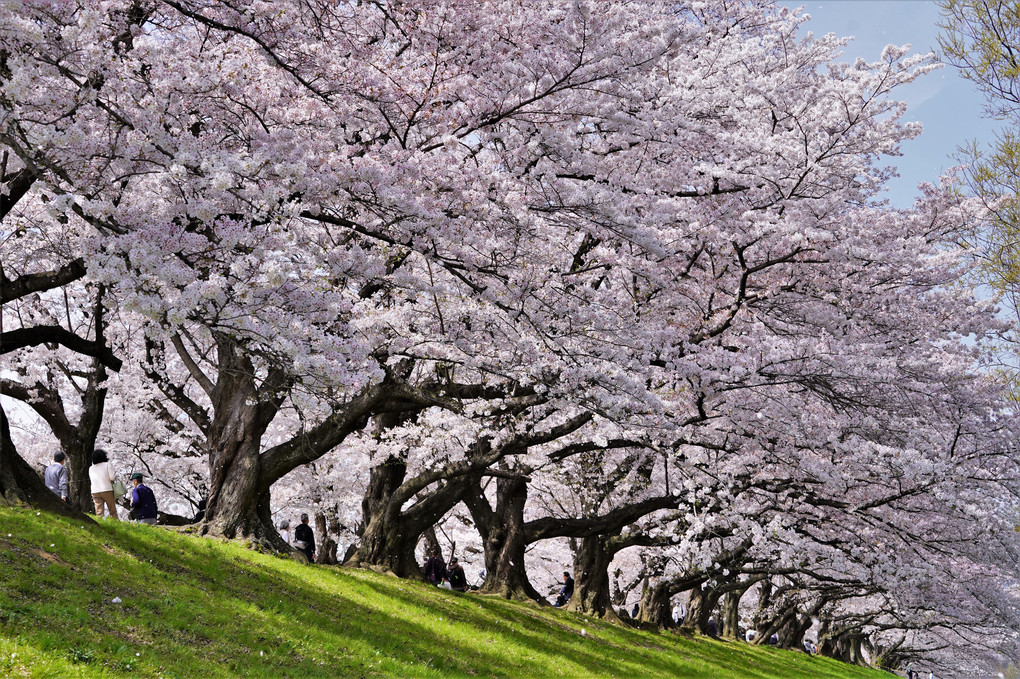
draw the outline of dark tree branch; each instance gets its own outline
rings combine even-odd
[[[40,292],[57,288],[84,277],[86,270],[83,259],[77,259],[54,271],[26,274],[13,280],[9,279],[0,270],[0,304],[5,304],[35,292]]]
[[[24,328],[0,333],[0,355],[22,348],[44,344],[59,344],[77,353],[93,357],[112,370],[118,373],[122,365],[122,361],[114,355],[111,349],[102,343],[86,340],[75,334],[59,326],[38,326],[30,328]]]

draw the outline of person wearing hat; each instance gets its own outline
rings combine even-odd
[[[299,551],[305,555],[309,562],[314,562],[315,546],[314,533],[308,524],[309,518],[305,512],[300,515],[301,524],[296,527],[294,531],[294,539],[293,546]]]
[[[457,557],[452,557],[447,572],[448,581],[452,590],[464,592],[467,588],[466,576],[463,567],[460,565]]]
[[[135,512],[137,523],[152,525],[156,525],[157,513],[157,504],[152,490],[143,484],[143,474],[136,472],[130,476],[130,480],[134,486],[131,492],[131,507]]]

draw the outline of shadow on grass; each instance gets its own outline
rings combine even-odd
[[[59,565],[35,558],[18,571],[19,587],[4,595],[27,624],[14,625],[0,618],[0,633],[64,657],[96,657],[106,669],[122,670],[145,650],[140,673],[185,676],[389,676],[430,677],[461,675],[507,676],[597,675],[755,678],[877,675],[830,671],[827,667],[713,641],[697,641],[614,626],[578,615],[474,594],[460,594],[374,573],[310,566],[274,556],[241,551],[241,546],[203,538],[184,537],[160,528],[103,522],[83,530],[69,521],[60,551],[59,578],[45,575]],[[24,528],[26,549],[54,532],[54,518],[41,523],[29,516]],[[110,593],[118,593],[125,601],[111,610]],[[88,608],[87,614],[69,614],[77,606]],[[29,594],[32,575],[37,591]]]

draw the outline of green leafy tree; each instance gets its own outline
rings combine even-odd
[[[941,0],[942,15],[940,45],[945,59],[960,68],[963,76],[972,81],[985,96],[987,116],[1004,122],[994,141],[986,148],[974,141],[960,151],[969,164],[967,176],[974,191],[986,200],[992,211],[990,224],[975,233],[975,238],[984,246],[986,282],[1000,292],[1005,303],[1020,317],[1020,0]]]

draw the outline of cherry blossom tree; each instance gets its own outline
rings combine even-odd
[[[146,469],[165,469],[183,504],[209,492],[204,531],[282,545],[273,526],[273,496],[335,516],[361,503],[359,540],[350,562],[414,576],[420,539],[467,506],[487,569],[486,591],[540,598],[526,571],[528,544],[573,544],[579,611],[606,612],[612,555],[643,556],[648,578],[639,618],[662,624],[674,596],[690,596],[689,624],[703,630],[714,614],[734,637],[745,597],[755,595],[761,636],[778,631],[796,645],[812,616],[826,619],[827,652],[855,662],[870,654],[892,658],[938,627],[904,612],[942,610],[908,585],[920,577],[939,582],[939,592],[961,594],[938,569],[960,562],[1002,584],[1010,561],[965,549],[968,540],[998,540],[1014,554],[1003,528],[1016,499],[1008,493],[987,517],[995,536],[962,530],[982,494],[999,493],[1018,477],[1003,453],[1016,426],[986,348],[1009,329],[967,284],[977,257],[960,243],[985,216],[979,203],[962,198],[953,179],[922,188],[915,207],[897,211],[881,200],[890,160],[920,129],[905,122],[895,91],[938,65],[892,45],[874,62],[838,63],[843,40],[802,35],[805,17],[768,2],[536,5],[508,0],[477,6],[436,0],[408,3],[105,1],[83,6],[33,0],[0,5],[13,20],[0,28],[0,143],[5,148],[1,213],[29,195],[43,241],[74,225],[81,233],[43,273],[26,265],[4,280],[5,314],[34,290],[80,282],[71,321],[40,333],[38,323],[1,331],[4,355],[46,342],[92,357],[96,391],[114,359],[103,337],[103,309],[122,313],[132,381],[141,371],[151,385],[135,394],[122,384],[116,407],[136,411],[154,445],[131,445]],[[151,462],[174,448],[206,456],[206,475],[186,460]],[[55,381],[21,383],[27,401],[42,406]],[[953,540],[927,541],[922,525]],[[33,263],[26,245],[12,261]],[[354,470],[356,485],[333,478]]]

